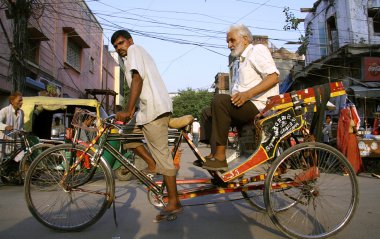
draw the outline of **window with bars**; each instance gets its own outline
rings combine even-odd
[[[373,30],[376,35],[379,35],[380,33],[380,9],[376,8],[371,8],[373,9],[368,9],[368,17],[372,18],[373,24]]]
[[[66,63],[68,64],[75,69],[79,71],[80,71],[80,66],[81,52],[82,48],[72,40],[71,41],[70,36],[67,41],[67,48]]]
[[[327,54],[327,39],[326,32],[325,23],[321,22],[318,25],[319,43],[320,53],[321,57],[326,56]]]
[[[39,41],[28,39],[28,45],[27,52],[26,56],[28,60],[36,64],[40,63],[39,62],[38,60],[39,56],[39,53],[40,41]]]

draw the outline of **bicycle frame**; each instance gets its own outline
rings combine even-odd
[[[243,178],[236,182],[231,181],[243,176],[246,172],[259,165],[275,157],[276,151],[280,142],[293,133],[303,128],[305,124],[303,117],[304,113],[311,110],[305,106],[301,106],[300,99],[304,98],[304,102],[312,102],[311,97],[314,97],[315,93],[308,89],[307,90],[298,92],[296,96],[292,95],[290,100],[283,96],[279,96],[283,102],[278,107],[278,98],[273,98],[271,103],[267,104],[272,108],[277,108],[277,112],[267,117],[261,119],[257,118],[253,124],[259,132],[255,132],[259,137],[259,143],[254,149],[250,146],[246,147],[252,150],[248,158],[238,163],[226,172],[213,171],[209,171],[212,178],[195,179],[185,180],[178,180],[177,184],[211,184],[206,187],[200,187],[189,189],[179,192],[180,198],[185,199],[210,194],[234,192],[239,192],[243,190],[263,189],[264,185],[252,185],[248,187],[243,186],[249,183],[261,181],[265,181],[265,175],[256,175],[249,178]],[[162,200],[164,196],[163,191],[162,182],[156,182],[141,172],[119,152],[115,148],[110,145],[109,141],[116,140],[143,139],[143,134],[130,134],[122,136],[109,136],[113,127],[119,128],[116,124],[106,123],[98,132],[97,136],[92,141],[84,153],[88,152],[91,148],[95,153],[93,161],[98,163],[105,149],[111,154],[150,190]],[[178,154],[182,139],[186,141],[196,158],[205,161],[205,159],[187,135],[188,131],[188,127],[182,128],[178,139],[174,146],[172,154],[174,159]],[[345,93],[342,83],[334,83],[330,85],[333,97]],[[75,162],[66,174],[72,171],[78,166],[79,162]],[[284,103],[289,107],[280,107]],[[312,170],[309,177],[313,177],[313,172]],[[99,146],[95,149],[94,147],[95,143]],[[311,104],[312,111],[315,106]],[[265,113],[266,109],[264,109],[261,114]],[[84,157],[81,156],[79,161]],[[62,183],[66,179],[62,179]]]
[[[289,108],[282,111],[267,118],[262,119],[256,123],[261,129],[272,128],[272,124],[282,124],[282,127],[288,129],[275,134],[273,131],[264,130],[267,140],[263,143],[256,150],[247,160],[236,167],[224,173],[209,171],[211,178],[201,178],[186,180],[177,180],[177,184],[208,184],[208,186],[199,187],[183,190],[179,192],[180,199],[186,199],[204,195],[235,192],[240,192],[243,190],[249,190],[262,189],[264,185],[250,185],[248,188],[243,186],[249,183],[263,181],[266,175],[258,175],[248,178],[244,178],[236,182],[230,182],[252,168],[274,157],[275,151],[279,142],[291,133],[300,129],[303,125],[303,121],[302,116],[296,116],[293,109]],[[96,166],[106,150],[112,155],[152,192],[156,195],[158,200],[162,203],[166,203],[163,182],[154,180],[141,172],[126,158],[116,149],[109,143],[112,141],[122,141],[134,139],[144,139],[143,134],[112,135],[111,132],[112,128],[118,126],[113,124],[105,124],[100,130],[95,138],[86,148],[86,149],[76,162],[70,162],[71,167],[65,174],[60,184],[65,187],[65,178],[85,159],[84,155],[90,150],[96,152],[91,160]],[[180,148],[183,138],[188,145],[197,159],[205,160],[198,149],[193,143],[188,136],[188,126],[181,129],[172,151],[173,159],[178,156]],[[88,175],[88,178],[82,181],[83,184],[92,177],[97,167],[93,167],[93,172]],[[81,185],[75,185],[76,188]],[[112,197],[114,195],[107,195]]]

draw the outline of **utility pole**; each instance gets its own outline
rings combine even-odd
[[[12,81],[13,91],[18,91],[23,92],[25,85],[25,78],[27,66],[27,62],[26,60],[28,52],[28,41],[27,28],[28,20],[32,13],[32,8],[33,0],[1,0],[6,2],[7,8],[6,12],[8,18],[13,20],[13,36],[11,50],[10,68],[12,69],[11,74],[9,77]]]

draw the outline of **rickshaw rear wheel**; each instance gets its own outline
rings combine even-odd
[[[351,219],[357,207],[358,201],[358,184],[356,179],[356,175],[350,164],[344,155],[336,149],[328,145],[316,142],[308,142],[296,145],[286,151],[278,157],[272,165],[265,182],[264,199],[268,214],[270,218],[280,231],[292,238],[328,238],[340,231]],[[281,174],[277,173],[281,170]]]

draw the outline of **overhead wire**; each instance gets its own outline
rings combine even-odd
[[[147,9],[138,8],[140,9],[148,11],[161,12],[163,12],[161,11],[159,11]],[[282,31],[284,30],[274,29],[263,28],[261,29],[268,30],[273,30]],[[141,19],[130,19],[132,20],[141,21]],[[281,39],[272,39],[275,40],[281,41]],[[98,13],[94,12],[94,14],[101,14],[103,13]],[[112,7],[112,6],[108,4],[104,4],[111,7]],[[276,6],[271,6],[272,7],[274,7],[281,8]],[[190,14],[197,14],[195,13],[187,13]],[[288,39],[284,40],[282,41],[285,41],[290,40]],[[162,11],[164,12],[169,12],[171,11]],[[252,26],[250,27],[254,28],[256,27]],[[181,12],[179,13],[183,13],[185,12]],[[160,34],[164,34],[166,33],[162,33]],[[177,11],[172,11],[175,12]],[[150,26],[145,26],[148,27]],[[160,33],[155,33],[158,34]],[[269,6],[268,4],[267,6]],[[179,33],[178,35],[180,35]],[[121,13],[121,10],[120,11]]]
[[[160,40],[166,40],[165,33],[149,32],[137,31],[134,33],[139,34],[142,36],[159,39]],[[200,44],[196,46],[199,46],[205,49],[212,51],[211,49],[207,49],[210,48],[214,48],[216,47],[221,48],[225,48],[225,46],[223,45],[202,45]],[[171,39],[173,43],[174,42],[180,44],[194,44],[194,42],[188,41],[189,42],[179,40],[174,38],[175,39]],[[113,30],[112,26],[116,28],[115,25],[110,24],[109,27],[111,27],[110,30]],[[220,53],[218,53],[220,52],[216,52],[214,53],[219,54],[224,55]],[[182,35],[187,37],[189,35]],[[171,26],[175,28],[177,26]],[[178,36],[181,36],[179,33]],[[74,3],[76,2],[72,2],[70,3]],[[274,40],[278,40],[280,39],[276,39]],[[203,29],[206,30],[207,32],[207,29]]]
[[[141,33],[141,35],[150,37],[154,38],[156,36],[154,36],[147,34]],[[213,51],[212,50],[207,48],[208,47],[200,46],[206,49],[207,50]],[[212,51],[218,54],[222,55],[226,56],[225,55],[218,52]],[[181,42],[176,42],[179,43],[185,44],[187,43]],[[225,48],[224,46],[220,46],[221,48]],[[162,38],[160,39],[165,40],[167,38],[163,39]],[[138,34],[139,34],[139,32],[135,32]],[[161,38],[157,37],[159,39]],[[189,42],[188,44],[190,44]]]

